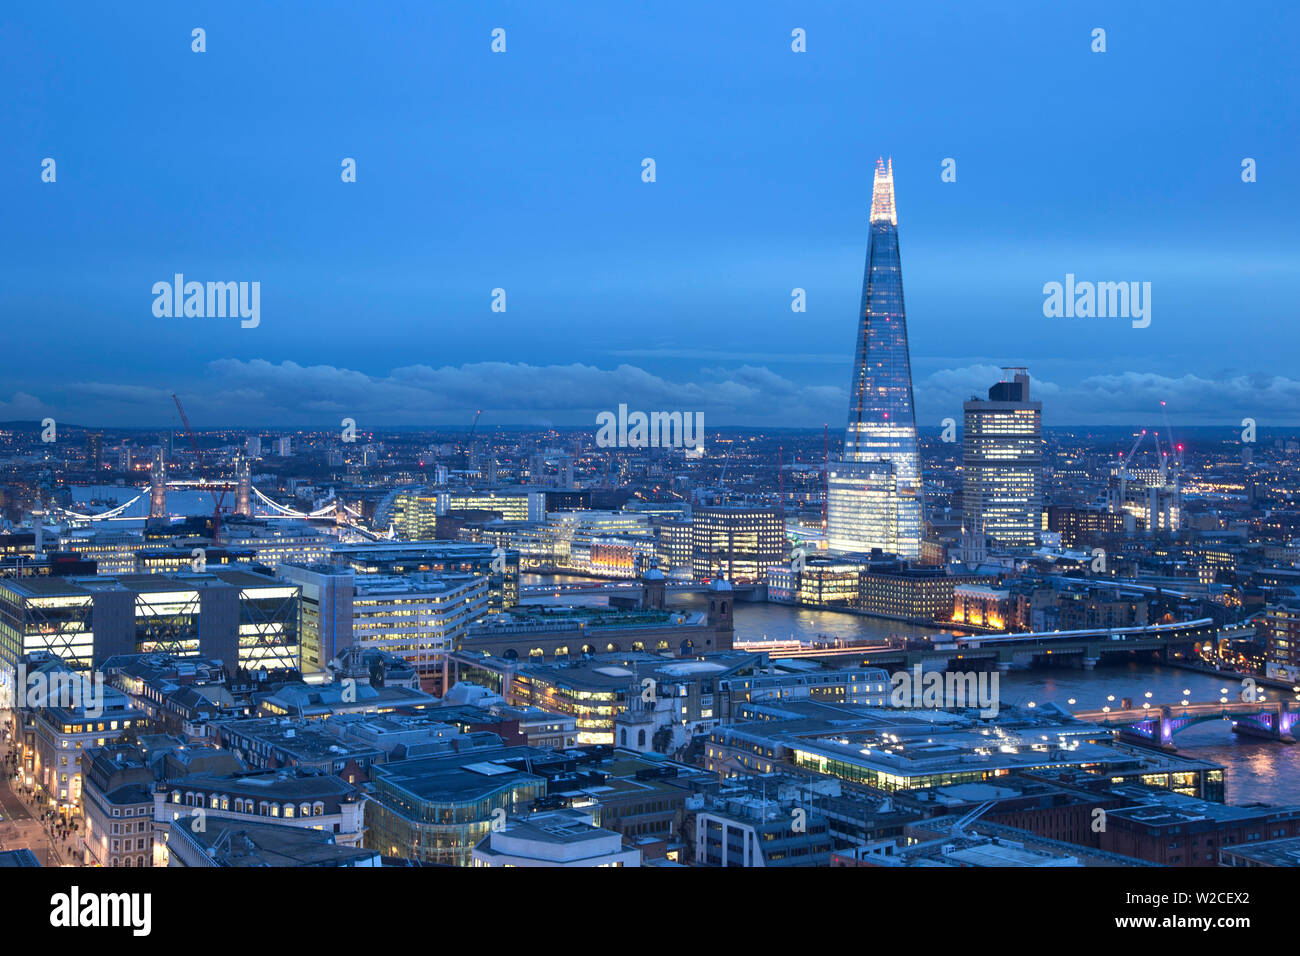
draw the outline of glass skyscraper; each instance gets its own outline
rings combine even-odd
[[[843,458],[831,462],[828,469],[828,537],[831,550],[863,552],[874,548],[912,560],[920,558],[923,528],[922,487],[902,283],[892,165],[880,159],[875,172],[870,219],[870,232]]]
[[[964,524],[970,535],[985,536],[1000,545],[1027,548],[1034,546],[1041,526],[1042,498],[1042,404],[1029,399],[1030,380],[1026,368],[1004,368],[1004,379],[989,389],[988,400],[973,399],[964,403],[963,460],[963,496]]]

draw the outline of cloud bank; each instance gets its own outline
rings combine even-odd
[[[198,425],[332,426],[345,416],[371,427],[389,425],[464,425],[482,408],[485,423],[536,425],[594,425],[596,413],[625,403],[630,409],[703,412],[707,428],[726,425],[809,427],[843,424],[848,402],[847,375],[828,371],[815,382],[798,382],[758,364],[699,366],[673,379],[627,363],[607,369],[585,364],[548,365],[490,362],[436,367],[422,364],[399,367],[378,375],[342,367],[228,358],[214,361],[198,379],[171,384],[66,383],[40,396],[18,391],[0,405],[0,417],[11,419],[53,415],[60,420],[95,425],[165,425],[175,419],[171,393],[179,392],[191,419]],[[1178,377],[1131,371],[1084,377],[1072,383],[1033,379],[1033,397],[1043,402],[1046,425],[1147,423],[1159,421],[1162,399],[1177,424],[1234,424],[1246,416],[1273,425],[1300,423],[1300,380],[1277,376],[1240,375],[1213,380],[1189,374]],[[976,364],[936,371],[914,380],[918,425],[938,426],[945,417],[961,418],[961,402],[985,392],[1002,374],[996,365]]]

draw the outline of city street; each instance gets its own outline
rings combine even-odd
[[[80,834],[75,832],[67,841],[53,836],[47,823],[41,819],[41,812],[31,797],[20,793],[13,775],[16,768],[10,761],[10,743],[6,740],[0,743],[0,766],[3,770],[3,784],[0,788],[0,850],[30,848],[44,866],[79,865],[81,858],[79,846]]]

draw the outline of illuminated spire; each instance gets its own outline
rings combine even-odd
[[[897,225],[891,157],[887,167],[884,158],[878,158],[875,171],[870,219],[872,223],[888,219],[893,225]]]

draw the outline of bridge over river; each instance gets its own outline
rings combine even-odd
[[[1091,671],[1105,656],[1135,652],[1155,652],[1163,661],[1173,652],[1189,652],[1195,644],[1215,640],[1219,629],[1210,618],[1184,622],[1128,627],[1011,634],[961,636],[942,634],[924,639],[898,640],[867,645],[839,644],[824,647],[814,646],[781,651],[773,656],[814,658],[840,661],[847,665],[884,667],[890,669],[920,665],[951,670],[1028,668],[1038,663],[1064,661]],[[762,642],[755,642],[754,651],[767,651]],[[745,643],[737,643],[737,649],[746,649]]]
[[[1278,700],[1234,701],[1221,700],[1217,702],[1153,705],[1075,711],[1073,716],[1086,722],[1116,728],[1120,731],[1120,736],[1136,742],[1171,748],[1174,734],[1189,727],[1211,721],[1228,720],[1234,733],[1291,743],[1295,743],[1294,728],[1300,716],[1292,702]]]

